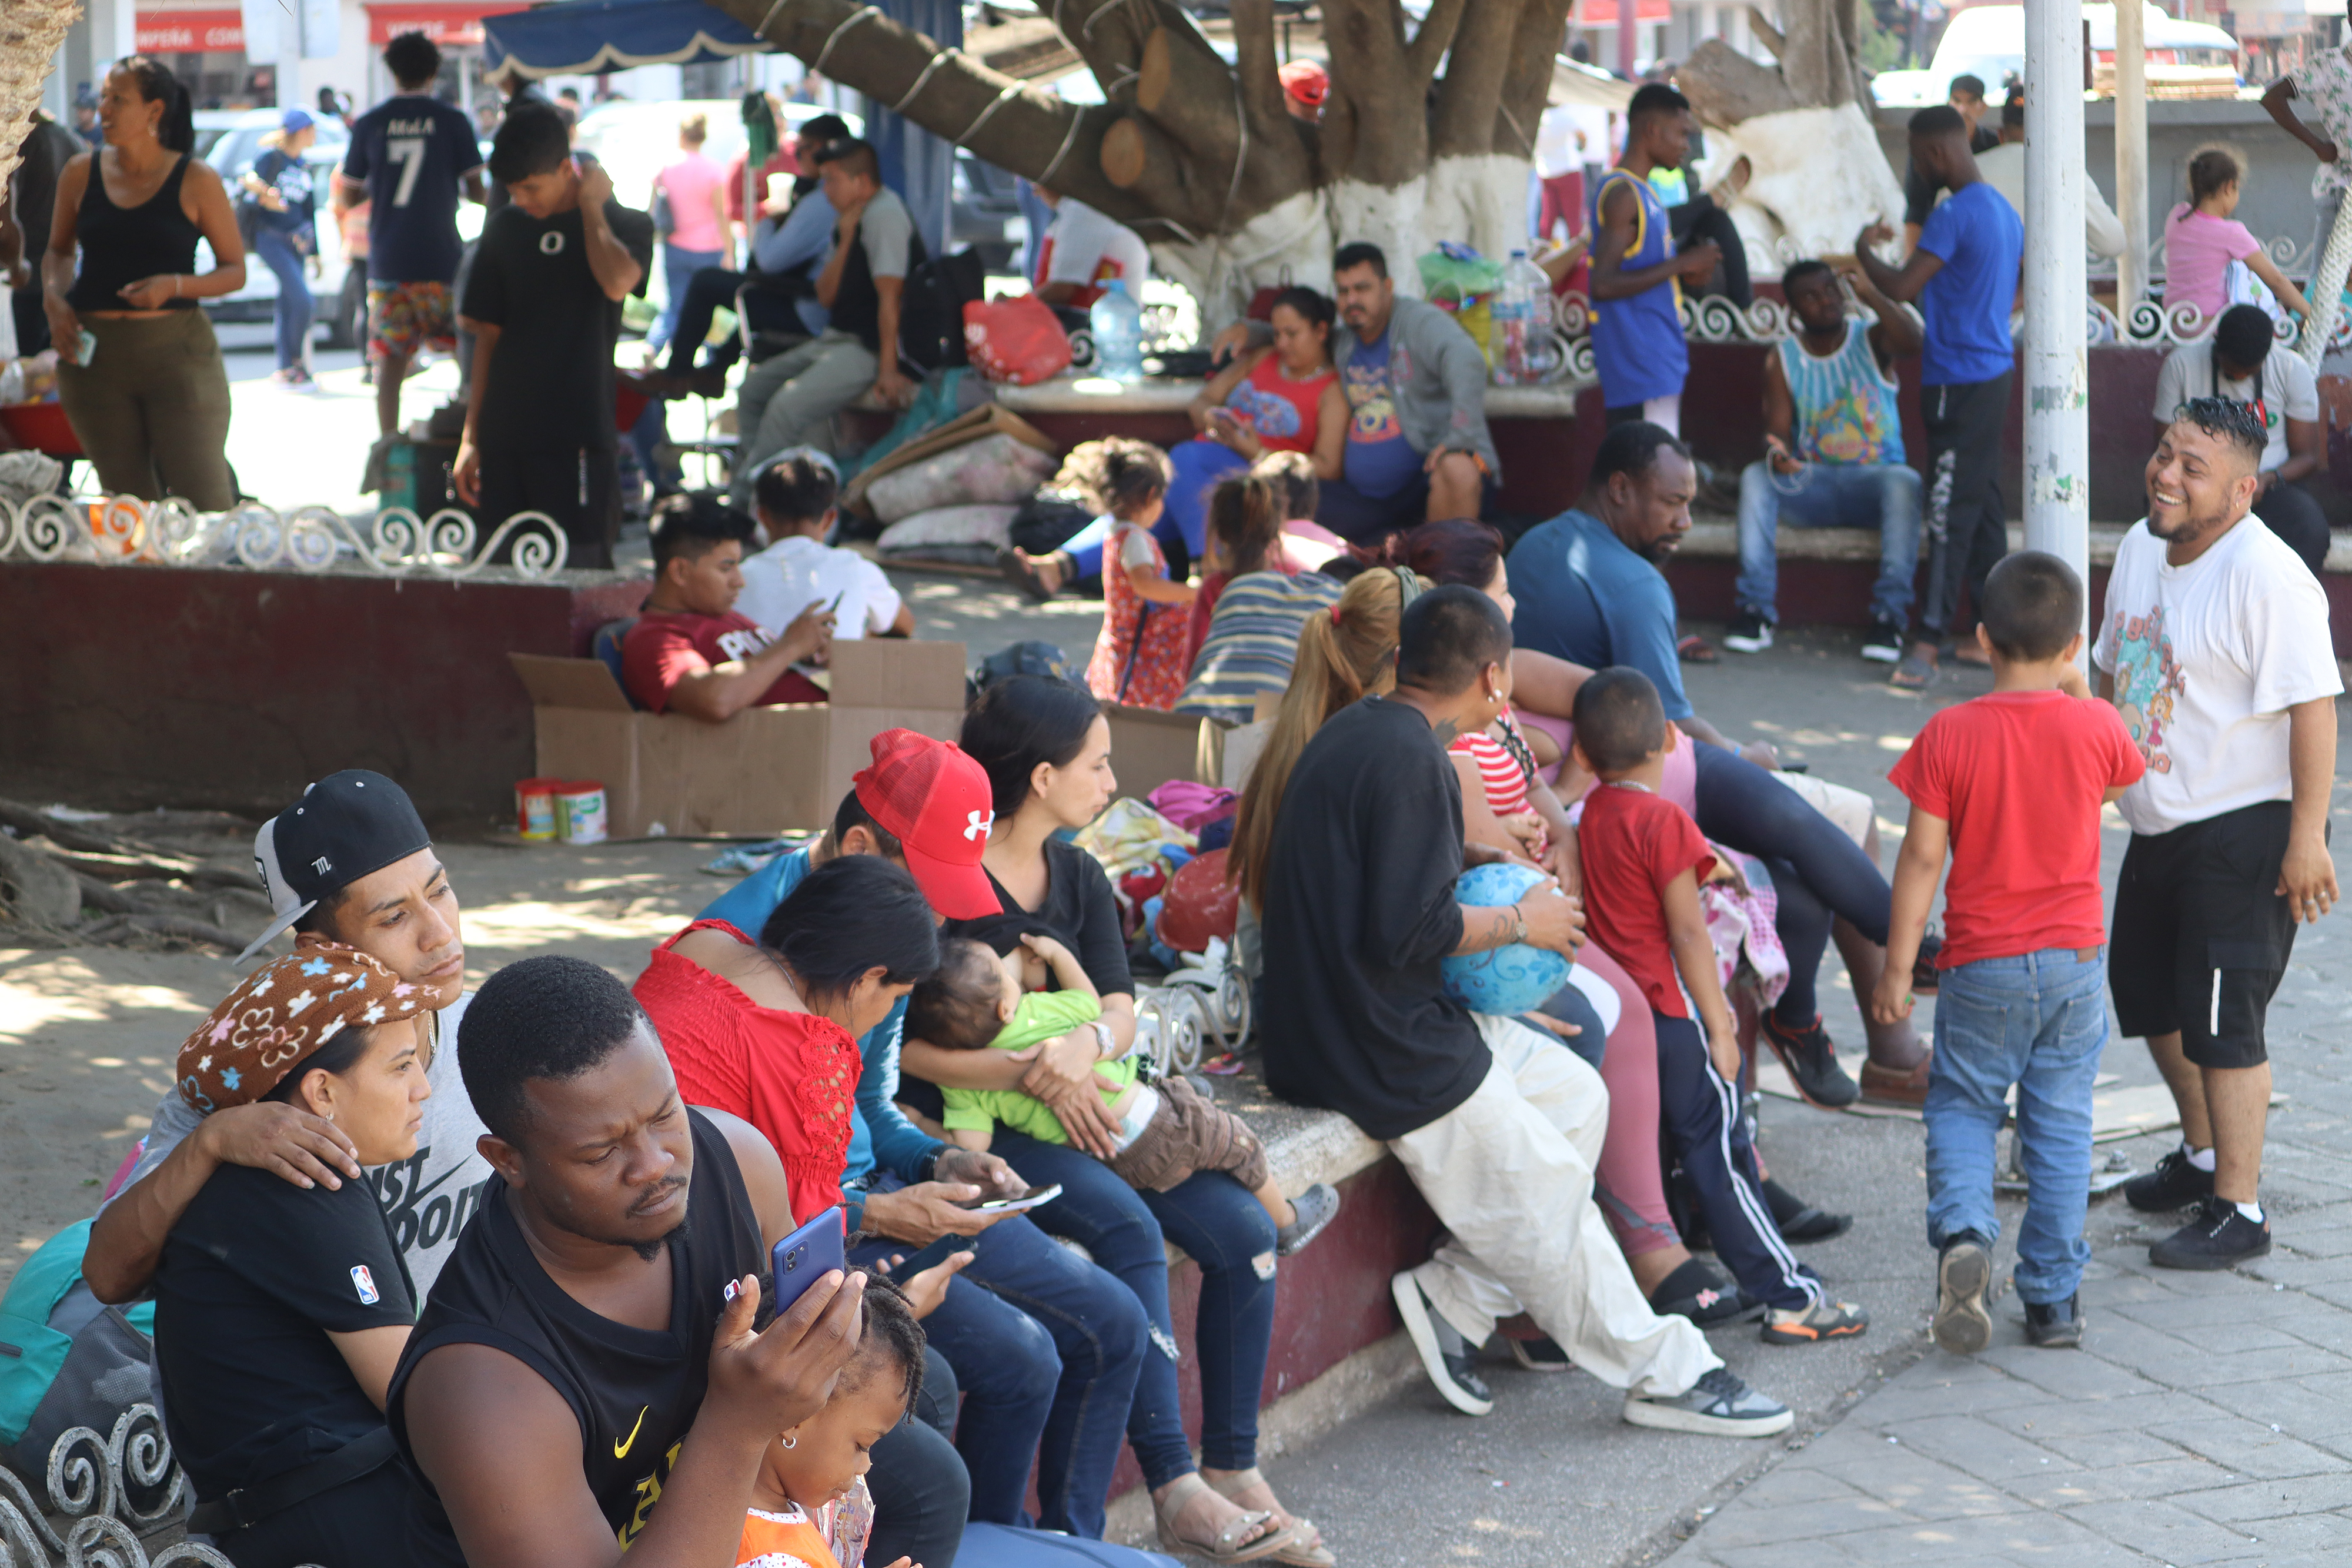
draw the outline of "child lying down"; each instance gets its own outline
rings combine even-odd
[[[1119,1122],[1118,1149],[1107,1164],[1133,1187],[1165,1192],[1202,1170],[1225,1170],[1252,1191],[1277,1226],[1277,1251],[1286,1257],[1304,1249],[1338,1212],[1339,1197],[1329,1185],[1318,1181],[1294,1201],[1273,1180],[1261,1140],[1242,1120],[1201,1096],[1182,1076],[1170,1076],[1155,1085],[1139,1082],[1133,1054],[1098,1065],[1096,1074],[1118,1085],[1102,1091],[1108,1112]],[[971,937],[943,939],[940,969],[909,997],[906,1032],[945,1049],[1020,1051],[1083,1026],[1100,1017],[1099,995],[1070,950],[1050,936],[1006,931],[1003,953]],[[999,1124],[1046,1142],[1068,1145],[1068,1133],[1049,1105],[1020,1090],[946,1089],[943,1125],[956,1145],[985,1153]]]

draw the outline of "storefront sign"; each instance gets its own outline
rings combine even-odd
[[[136,16],[136,49],[142,54],[241,53],[245,48],[245,33],[241,10],[234,8],[220,10],[141,11]]]
[[[418,32],[442,47],[477,47],[483,41],[482,18],[528,8],[524,4],[474,0],[441,4],[427,0],[397,0],[394,3],[368,5],[370,46],[381,47],[401,33]]]

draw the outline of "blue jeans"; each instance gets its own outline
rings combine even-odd
[[[1875,622],[1906,624],[1912,601],[1919,540],[1922,494],[1919,476],[1908,466],[1809,463],[1798,476],[1774,475],[1764,461],[1749,465],[1742,473],[1738,518],[1740,570],[1734,589],[1737,607],[1777,624],[1777,528],[1782,518],[1800,527],[1877,527],[1881,535],[1881,571],[1873,591],[1872,612]]]
[[[648,350],[659,350],[669,341],[677,329],[695,272],[719,267],[725,258],[721,251],[688,250],[666,243],[661,246],[667,296],[661,314],[645,337]]]
[[[257,232],[255,252],[273,274],[278,284],[274,317],[277,365],[280,371],[302,366],[315,307],[305,273],[306,260],[296,249],[289,235],[264,226]]]
[[[1202,1270],[1194,1350],[1202,1394],[1202,1463],[1218,1469],[1244,1469],[1256,1463],[1257,1416],[1276,1305],[1275,1224],[1247,1190],[1223,1172],[1199,1172],[1168,1193],[1136,1191],[1094,1157],[1069,1146],[1047,1144],[1000,1130],[992,1147],[1032,1184],[1062,1183],[1065,1196],[1033,1213],[1040,1228],[1076,1241],[1131,1289],[1150,1319],[1152,1347],[1145,1355],[1126,1430],[1149,1487],[1157,1489],[1195,1470],[1178,1407],[1178,1348],[1169,1302],[1164,1240],[1175,1242]],[[1100,1497],[1092,1504],[1099,1525]]]
[[[1041,1525],[1099,1538],[1108,1486],[1117,1462],[1120,1427],[1149,1345],[1149,1323],[1132,1295],[1107,1272],[1054,1241],[1025,1217],[1013,1217],[982,1232],[974,1260],[950,1285],[942,1306],[925,1321],[927,1335],[953,1368],[964,1396],[956,1443],[971,1476],[972,1519],[1005,1524],[1021,1524],[1033,1457],[1037,1460]],[[858,1251],[907,1252],[913,1249],[894,1245]]]
[[[1937,1247],[1965,1229],[1990,1239],[2000,1235],[1993,1191],[1996,1141],[2010,1085],[2018,1086],[2017,1141],[2031,1191],[2018,1239],[2017,1288],[2021,1300],[2042,1305],[2073,1298],[2091,1252],[2084,1235],[2092,1155],[2092,1090],[2107,1035],[2105,948],[2084,960],[2074,949],[2047,949],[2020,956],[1979,960],[1943,970],[1937,999],[1931,1076],[1925,1104],[1929,1242]]]

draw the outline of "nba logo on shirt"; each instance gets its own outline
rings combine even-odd
[[[375,1304],[381,1300],[380,1293],[374,1284],[369,1269],[364,1265],[355,1265],[349,1271],[359,1299],[362,1304]]]

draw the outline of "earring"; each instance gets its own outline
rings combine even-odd
[[[790,1432],[782,1435],[781,1438],[781,1446],[787,1450],[796,1448],[796,1437]]]

